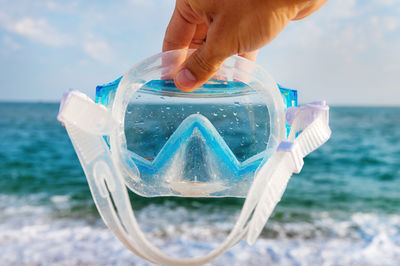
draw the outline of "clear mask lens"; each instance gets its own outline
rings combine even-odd
[[[239,58],[226,62],[216,76],[201,87],[191,92],[183,92],[177,89],[173,81],[167,77],[174,72],[174,65],[163,66],[164,61],[175,61],[163,54],[164,58],[159,58],[133,68],[121,79],[109,84],[97,87],[96,101],[102,103],[111,108],[114,116],[121,124],[113,136],[106,136],[112,151],[120,153],[120,157],[126,178],[126,184],[132,190],[142,195],[147,196],[241,197],[245,197],[252,182],[257,169],[275,152],[278,143],[287,136],[284,118],[285,108],[297,105],[297,93],[293,90],[284,89],[278,90],[276,84],[268,78],[264,84],[248,73],[258,74],[257,69],[245,68],[246,72],[237,65],[245,67],[249,62]],[[152,71],[144,71],[141,76],[138,69],[150,69],[153,64]],[[175,54],[171,52],[170,57],[176,58]],[[229,66],[233,64],[235,68]]]

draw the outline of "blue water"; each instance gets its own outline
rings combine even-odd
[[[236,265],[266,263],[292,265],[326,264],[331,265],[400,265],[400,108],[356,107],[332,107],[331,114],[332,137],[324,146],[307,157],[301,174],[293,176],[283,197],[257,243],[251,248],[244,241],[215,262],[215,266],[230,263]],[[85,177],[65,130],[57,121],[58,104],[30,103],[0,103],[0,265],[65,263],[69,265],[88,264],[102,265],[132,263],[147,264],[128,252],[112,236],[102,223],[93,204]],[[163,198],[147,199],[132,195],[134,208],[138,210],[139,221],[150,237],[171,254],[190,255],[203,253],[223,238],[228,231],[243,203],[242,199],[193,199]]]

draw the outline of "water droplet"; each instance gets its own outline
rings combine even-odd
[[[224,111],[224,109],[223,108],[219,108],[220,111]]]
[[[233,112],[233,115],[236,116],[237,116],[237,112]]]
[[[213,113],[213,116],[217,117],[219,115],[217,113]]]
[[[225,114],[221,115],[225,118],[228,116]]]
[[[172,109],[168,106],[165,108],[168,110]]]

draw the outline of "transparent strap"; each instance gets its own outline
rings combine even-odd
[[[329,107],[323,102],[315,102],[310,104],[298,107],[293,107],[287,112],[288,122],[292,125],[289,140],[293,138],[293,141],[285,141],[281,142],[274,156],[277,157],[276,163],[269,172],[261,173],[266,169],[261,169],[257,176],[262,176],[266,183],[253,214],[252,218],[249,224],[249,230],[247,236],[247,243],[252,244],[255,242],[275,207],[280,200],[285,190],[292,173],[299,173],[303,165],[303,158],[326,142],[330,138],[331,132],[329,125]],[[294,136],[301,131],[297,138]]]
[[[325,142],[330,137],[330,130],[328,124],[328,108],[324,103],[320,103],[288,110],[289,118],[292,128],[289,139],[292,137],[292,141],[285,141],[280,144],[277,151],[257,172],[254,180],[237,221],[227,238],[215,249],[203,256],[192,258],[178,258],[167,255],[154,245],[150,243],[140,228],[134,214],[122,174],[117,166],[117,162],[113,161],[111,153],[102,136],[109,134],[114,122],[112,118],[100,104],[96,104],[90,99],[78,92],[70,92],[64,98],[60,107],[59,120],[65,125],[84,170],[96,205],[99,212],[106,224],[119,240],[131,251],[142,258],[154,263],[166,265],[200,265],[211,261],[222,254],[246,236],[249,244],[254,243],[272,212],[274,208],[281,198],[292,173],[298,173],[302,166],[302,158]],[[102,118],[100,123],[92,122],[99,119],[99,113]],[[297,138],[294,137],[298,131],[302,131]]]

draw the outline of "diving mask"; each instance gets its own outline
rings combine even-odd
[[[283,193],[291,174],[300,172],[304,157],[329,139],[328,113],[329,109],[323,101],[297,107],[297,92],[279,87],[263,69],[254,63],[237,56],[227,59],[213,78],[199,88],[191,92],[180,92],[170,79],[192,50],[177,50],[159,54],[149,58],[136,65],[122,77],[112,83],[96,87],[96,103],[80,92],[70,90],[63,97],[58,118],[65,126],[85,172],[94,199],[103,220],[124,245],[137,255],[151,262],[163,264],[201,264],[209,262],[246,236],[249,243],[253,244]],[[126,187],[137,194],[148,197],[160,196],[207,197],[245,197],[246,201],[236,224],[225,242],[217,249],[202,257],[184,259],[171,257],[163,253],[148,241],[140,229],[134,216]]]

